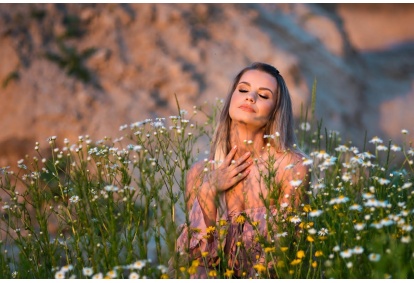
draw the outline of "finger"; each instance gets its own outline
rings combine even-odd
[[[241,157],[237,159],[235,163],[236,165],[240,165],[244,163],[251,155],[251,152],[246,152],[246,153],[241,156]]]
[[[223,165],[227,167],[228,166],[230,165],[232,160],[234,156],[237,151],[237,146],[234,146],[230,151],[226,157],[223,162]]]
[[[238,183],[247,177],[250,172],[250,169],[248,169],[244,171],[239,173],[230,180],[230,187],[231,187]]]
[[[232,170],[233,176],[237,176],[235,175],[239,174],[248,168],[252,163],[253,162],[248,161],[243,163],[238,166],[237,166]]]

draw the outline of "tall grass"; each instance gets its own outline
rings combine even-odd
[[[216,104],[194,107],[192,114],[179,108],[175,116],[145,120],[120,127],[121,137],[94,141],[83,135],[74,143],[51,136],[48,140],[50,152],[40,152],[40,144],[36,142],[34,156],[27,156],[18,162],[18,169],[15,173],[8,168],[1,168],[0,183],[1,198],[0,203],[0,278],[168,278],[167,266],[170,257],[176,269],[172,276],[188,279],[200,262],[190,257],[175,253],[175,241],[178,237],[177,228],[184,223],[189,224],[184,195],[186,173],[194,161],[205,156],[221,104],[218,99]],[[378,137],[367,138],[362,149],[357,148],[350,142],[342,143],[340,133],[323,128],[322,122],[313,119],[313,109],[311,117],[304,113],[298,124],[299,146],[310,156],[302,162],[312,165],[311,172],[313,179],[308,195],[308,202],[303,202],[297,211],[279,206],[280,215],[263,219],[279,228],[267,239],[256,235],[263,248],[267,262],[274,266],[255,264],[256,278],[267,278],[275,276],[279,278],[414,278],[413,216],[414,212],[413,167],[414,150],[406,139],[401,145],[385,143]],[[229,278],[233,277],[232,267],[223,265],[209,272],[210,278]],[[271,182],[274,172],[270,171],[262,175],[263,181],[271,189],[276,190],[278,186]],[[225,254],[219,252],[222,262],[226,262]]]

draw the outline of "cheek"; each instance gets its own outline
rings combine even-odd
[[[264,104],[263,110],[263,114],[267,116],[268,117],[270,117],[272,113],[275,106],[274,107],[274,103],[269,103],[265,105]]]

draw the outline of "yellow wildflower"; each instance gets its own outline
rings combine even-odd
[[[183,272],[187,269],[183,266],[178,269],[182,272]]]
[[[161,277],[161,279],[169,279],[169,276],[166,274],[162,274]]]
[[[282,252],[284,252],[288,250],[288,247],[282,247],[280,248]]]
[[[298,226],[299,226],[299,228],[303,229],[303,228],[305,224],[305,222],[301,222]]]
[[[195,266],[190,266],[188,269],[188,273],[191,275],[195,274],[197,271],[197,267]]]
[[[267,247],[264,249],[265,253],[268,253],[275,252],[275,247]]]
[[[292,275],[294,274],[294,270],[289,270],[289,274]]]
[[[285,263],[282,261],[278,261],[277,263],[277,267],[281,268],[285,266]]]
[[[253,227],[254,227],[258,226],[259,222],[260,221],[254,221],[251,223]]]
[[[290,264],[294,266],[295,265],[299,264],[301,261],[301,259],[297,259],[293,260]]]
[[[197,260],[193,260],[192,262],[192,266],[198,267],[199,265],[199,261]]]
[[[219,224],[220,226],[224,226],[227,225],[227,221],[225,219],[221,219],[220,221],[219,219]]]
[[[327,237],[325,236],[319,236],[319,240],[323,241],[327,239]]]
[[[310,212],[311,210],[311,206],[307,204],[307,205],[304,206],[303,209],[304,212]]]
[[[259,237],[255,237],[254,240],[255,242],[259,242],[260,238]]]
[[[237,241],[236,244],[236,246],[240,247],[241,246],[241,242],[239,241]]]
[[[323,255],[323,252],[319,250],[320,251],[316,251],[315,253],[315,257],[319,257]]]
[[[211,226],[210,226],[206,228],[206,231],[208,234],[214,232],[215,231],[215,227]]]
[[[318,265],[316,261],[313,261],[312,264],[311,264],[313,268],[316,268],[317,266]]]
[[[303,250],[299,250],[296,255],[298,259],[299,258],[300,259],[305,257],[305,252]]]
[[[202,257],[206,257],[209,253],[206,251],[201,253]]]
[[[262,273],[262,272],[266,271],[266,267],[264,265],[260,264],[257,264],[253,266],[254,268],[255,269],[256,269],[258,273]]]
[[[216,270],[213,270],[209,271],[208,275],[211,277],[216,277],[217,275],[217,274]]]
[[[225,271],[224,275],[229,278],[234,274],[234,271],[232,270],[226,269],[226,273]]]
[[[239,215],[236,219],[235,221],[237,222],[235,223],[242,224],[245,222],[245,217],[243,215]]]
[[[312,242],[314,242],[314,238],[312,236],[308,235],[307,237],[307,241]]]

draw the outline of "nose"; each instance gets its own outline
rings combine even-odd
[[[256,93],[252,91],[250,92],[246,95],[246,100],[252,102],[250,103],[255,103],[256,97]]]

